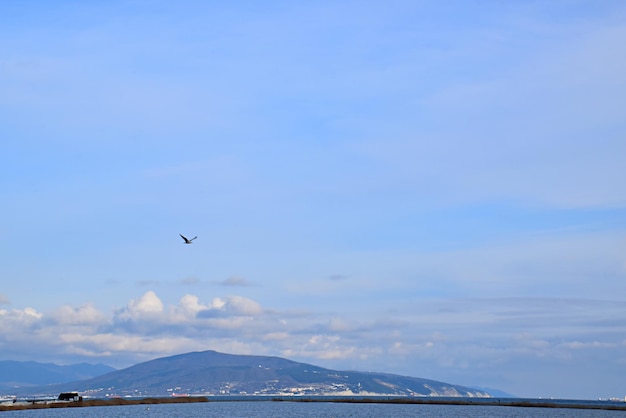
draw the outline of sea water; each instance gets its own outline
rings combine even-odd
[[[222,402],[111,406],[26,410],[0,412],[0,418],[105,418],[124,418],[128,417],[151,418],[180,418],[267,417],[302,418],[306,417],[361,418],[395,417],[402,418],[410,417],[431,418],[485,418],[496,417],[519,418],[609,418],[626,417],[626,411],[594,410],[587,410],[563,408],[515,407],[504,406],[462,405],[385,404],[373,404],[317,402],[233,401]]]

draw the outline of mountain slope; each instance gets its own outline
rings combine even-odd
[[[180,393],[204,395],[252,394],[263,395],[296,394],[319,395],[369,395],[374,394],[404,396],[457,396],[488,397],[488,393],[465,387],[424,379],[381,373],[332,370],[276,357],[223,354],[211,350],[184,354],[152,360],[87,380],[68,384],[49,386],[45,391],[49,393],[77,390],[95,397],[112,396],[164,396]]]
[[[114,368],[101,364],[96,365],[85,363],[63,366],[47,363],[11,361],[0,361],[0,389],[7,389],[19,387],[38,386],[82,380],[105,374],[115,370]]]

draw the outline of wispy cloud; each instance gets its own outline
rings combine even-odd
[[[552,359],[564,368],[585,368],[580,356],[614,364],[620,370],[626,325],[610,320],[626,316],[626,303],[606,300],[517,298],[503,299],[447,299],[423,301],[415,305],[411,311],[404,310],[394,313],[379,313],[376,320],[362,318],[355,312],[345,312],[340,318],[326,311],[293,317],[290,312],[264,308],[254,300],[239,296],[219,297],[204,303],[195,295],[184,295],[176,305],[165,304],[152,290],[128,302],[126,307],[108,313],[99,311],[89,304],[78,307],[62,306],[49,313],[38,312],[31,308],[0,311],[2,336],[0,342],[13,355],[27,356],[45,347],[51,357],[85,356],[96,360],[127,364],[152,356],[162,356],[199,348],[236,348],[234,352],[278,355],[333,367],[349,367],[364,370],[380,370],[441,379],[463,376],[463,380],[489,375],[499,364],[515,362],[530,365]],[[423,366],[428,374],[440,369],[436,376],[424,375]],[[249,341],[259,341],[252,347]]]
[[[188,286],[198,285],[202,283],[202,282],[199,278],[195,277],[189,277],[181,279],[177,282],[180,283],[182,285],[190,285]]]
[[[157,1],[148,14],[142,2],[94,4],[55,2],[35,8],[0,1],[0,50],[0,124],[1,186],[7,205],[1,206],[2,275],[9,278],[0,295],[0,352],[4,358],[71,362],[96,359],[121,366],[162,355],[209,348],[233,353],[281,355],[332,367],[381,370],[502,389],[527,396],[623,396],[606,392],[623,385],[626,362],[623,352],[623,296],[626,291],[626,172],[624,139],[626,7],[618,2],[498,2],[476,2],[451,8],[436,2],[344,3],[325,1],[246,8],[186,0],[179,4]],[[184,246],[177,233],[189,231],[200,238]]]
[[[152,287],[160,284],[160,281],[156,280],[148,279],[143,279],[145,280],[140,280],[136,281],[137,286],[144,287]]]
[[[329,276],[329,279],[333,281],[339,281],[348,279],[349,277],[348,275],[340,274],[333,274]]]
[[[224,286],[245,286],[243,287],[251,286],[251,283],[245,277],[235,276],[231,276],[218,283]]]

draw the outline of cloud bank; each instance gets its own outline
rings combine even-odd
[[[392,372],[466,384],[470,378],[484,381],[495,380],[510,390],[524,385],[524,368],[543,367],[547,364],[556,364],[575,376],[574,370],[587,368],[591,360],[613,365],[617,371],[607,380],[616,385],[626,364],[626,327],[621,319],[626,317],[626,303],[606,300],[533,298],[441,299],[421,300],[365,318],[358,312],[345,312],[339,316],[330,312],[293,312],[264,307],[250,298],[234,295],[217,297],[205,302],[195,295],[185,293],[176,304],[165,304],[154,291],[148,291],[121,307],[108,312],[99,310],[92,305],[62,306],[49,312],[39,312],[31,307],[0,310],[0,342],[4,355],[18,359],[41,358],[43,352],[51,359],[61,358],[68,362],[106,362],[121,367],[157,357],[208,349],[240,354],[275,355],[329,367]],[[497,370],[505,365],[516,369],[519,375],[506,378],[497,375]],[[582,393],[597,382],[576,381]],[[560,390],[574,390],[568,385],[560,384]]]

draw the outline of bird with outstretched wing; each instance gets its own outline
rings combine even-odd
[[[194,238],[189,239],[184,236],[181,234],[179,234],[184,241],[185,244],[192,244],[192,241],[196,239],[198,237],[196,236],[192,237]]]

